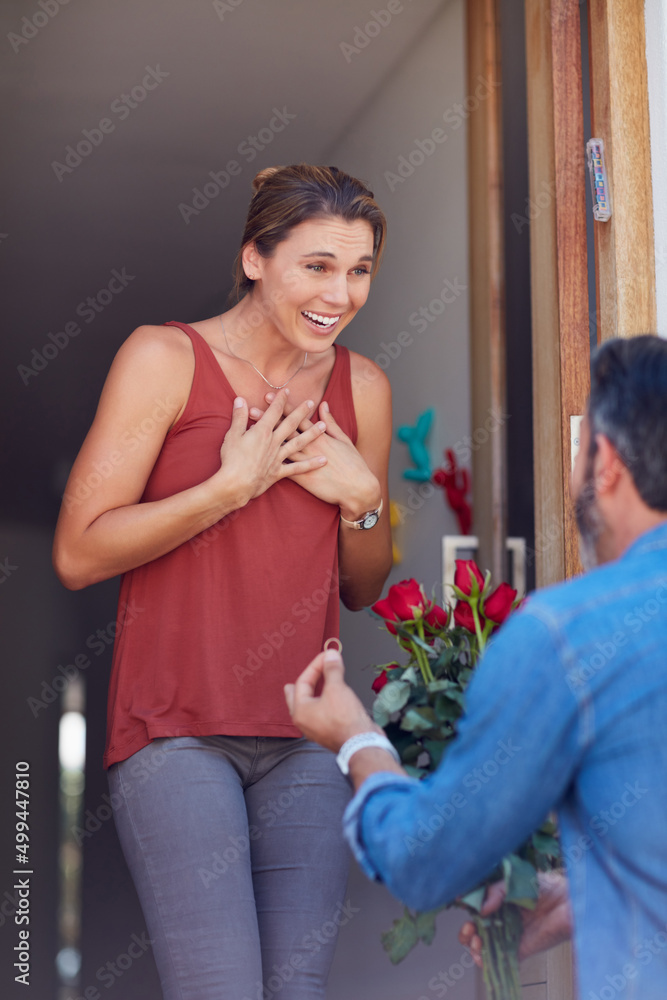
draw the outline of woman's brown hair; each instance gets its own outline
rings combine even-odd
[[[347,221],[362,219],[369,223],[374,235],[372,279],[376,276],[384,248],[386,235],[386,218],[374,199],[373,193],[359,180],[332,166],[318,166],[303,163],[286,166],[264,168],[253,180],[253,195],[249,208],[241,245],[233,266],[234,285],[229,298],[238,302],[253,286],[254,282],[245,275],[242,262],[242,250],[250,243],[254,243],[261,256],[271,258],[277,245],[287,237],[291,229],[310,219],[326,216],[337,216]]]

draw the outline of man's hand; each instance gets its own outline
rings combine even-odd
[[[294,723],[308,738],[336,753],[349,738],[359,733],[373,731],[384,732],[369,716],[358,697],[344,681],[344,664],[338,651],[330,649],[315,657],[298,678],[295,684],[286,684],[284,690],[288,707]],[[324,680],[321,692],[318,697],[314,692],[320,680]]]
[[[553,947],[570,938],[572,933],[572,920],[567,881],[566,877],[558,872],[538,872],[538,879],[540,892],[535,910],[522,909],[524,928],[519,948],[519,959],[523,960],[533,954]],[[482,967],[481,949],[482,943],[472,922],[465,922],[459,933],[459,941],[469,948],[473,959],[478,966]],[[505,887],[503,882],[498,882],[489,887],[481,912],[484,917],[497,910],[502,905],[505,895]]]

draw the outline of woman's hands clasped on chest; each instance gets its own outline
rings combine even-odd
[[[329,460],[325,450],[317,448],[317,441],[322,439],[328,426],[322,420],[314,423],[307,419],[314,412],[314,402],[307,400],[287,412],[288,390],[280,390],[264,412],[253,410],[251,415],[257,422],[248,427],[249,410],[246,400],[241,397],[235,398],[231,424],[220,450],[221,468],[213,479],[218,477],[234,490],[239,507],[263,493],[277,481],[287,476],[295,478],[321,471]],[[309,426],[300,428],[305,421]]]
[[[287,443],[295,449],[290,455],[290,461],[299,465],[305,461],[315,461],[318,455],[327,458],[324,464],[317,464],[308,471],[294,469],[290,478],[323,501],[340,506],[343,517],[349,520],[356,520],[368,510],[378,506],[382,495],[380,483],[358,450],[336,421],[327,403],[323,401],[319,407],[319,424],[312,423],[308,414],[298,422],[296,429],[292,430],[293,420],[303,405],[291,409],[289,403],[285,406],[280,432],[287,436]],[[250,411],[250,417],[263,419],[275,404],[276,398],[272,392],[266,396],[270,408],[263,412],[254,406]],[[327,430],[317,438],[308,438],[314,428],[323,424]]]

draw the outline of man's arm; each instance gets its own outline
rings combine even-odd
[[[437,772],[420,782],[407,777],[387,753],[374,749],[361,750],[351,758],[350,774],[358,792],[346,810],[346,835],[362,867],[370,876],[385,882],[392,893],[409,905],[424,911],[449,902],[490,874],[503,856],[516,848],[544,819],[561,798],[570,781],[581,752],[577,701],[567,684],[549,628],[526,609],[514,615],[490,645],[468,688],[466,715],[460,721],[459,732]],[[306,735],[336,752],[346,739],[358,732],[377,729],[352,691],[344,684],[342,660],[328,665],[318,656],[290,691],[294,722]],[[320,698],[313,697],[314,685],[324,671],[325,682]]]

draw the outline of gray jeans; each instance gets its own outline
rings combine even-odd
[[[341,832],[341,817],[352,792],[330,753],[304,738],[210,736],[159,738],[107,771],[119,839],[143,909],[165,1000],[314,1000],[323,996],[339,928],[356,912],[345,896],[349,854]]]

